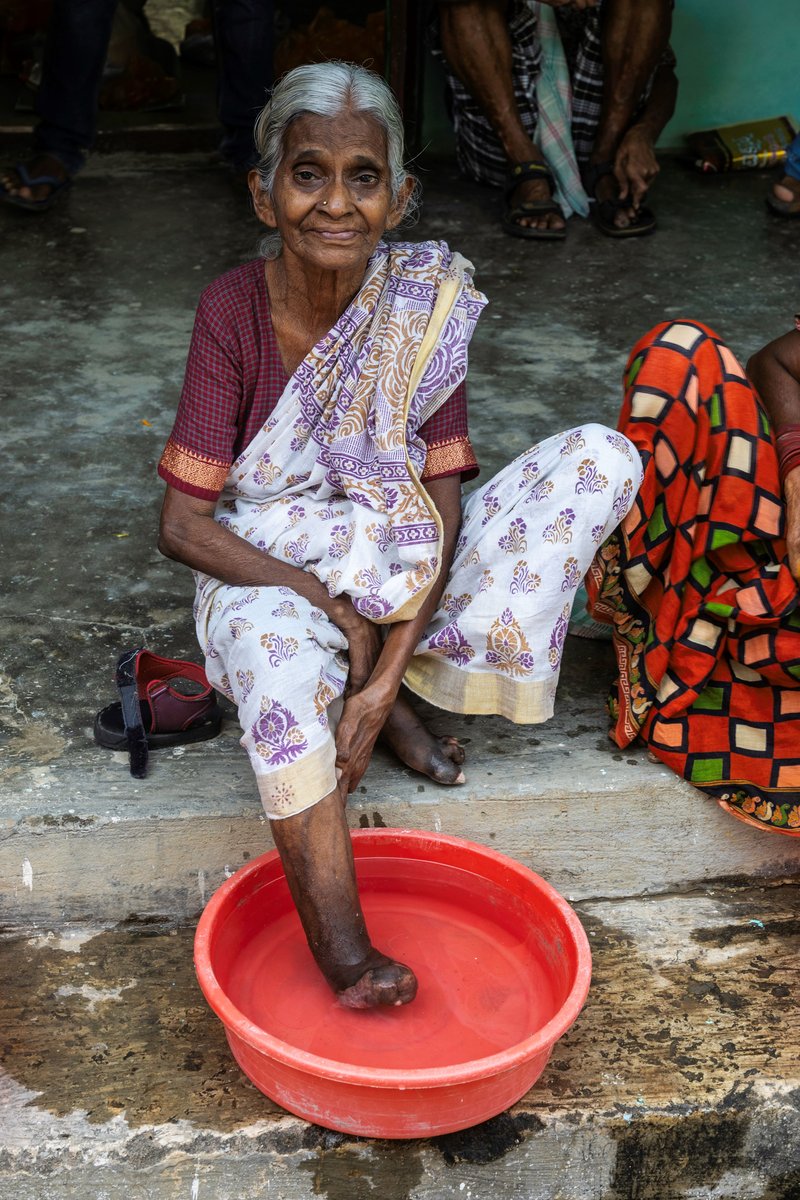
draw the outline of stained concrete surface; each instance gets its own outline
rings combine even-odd
[[[159,557],[153,545],[160,489],[153,471],[174,414],[196,299],[204,283],[254,254],[258,236],[243,198],[200,156],[179,159],[97,158],[63,203],[44,219],[0,212],[0,293],[4,314],[3,594],[0,902],[12,929],[2,954],[8,986],[0,991],[3,1056],[0,1195],[19,1197],[342,1197],[498,1196],[502,1198],[787,1200],[798,1196],[797,1067],[793,1055],[795,910],[796,842],[748,830],[636,750],[620,753],[606,741],[603,700],[610,672],[609,647],[570,640],[556,720],[534,730],[459,718],[454,727],[470,740],[469,784],[459,791],[437,789],[378,755],[350,809],[352,824],[404,824],[464,834],[516,855],[578,901],[596,950],[596,978],[584,1016],[556,1053],[545,1078],[509,1117],[446,1147],[347,1142],[285,1117],[241,1080],[190,979],[190,919],[225,875],[270,843],[232,722],[215,742],[155,757],[147,781],[131,781],[123,758],[91,746],[91,713],[112,697],[112,667],[120,649],[144,642],[161,653],[195,657],[188,571]],[[643,242],[613,243],[575,221],[563,246],[526,244],[501,235],[497,194],[459,182],[446,164],[422,169],[426,200],[416,236],[444,237],[472,259],[491,303],[476,333],[470,364],[471,427],[485,477],[537,438],[588,418],[614,422],[625,355],[637,336],[663,317],[696,316],[719,328],[742,358],[790,326],[796,303],[800,224],[770,219],[763,208],[765,173],[704,180],[669,162],[653,196],[661,231]],[[719,899],[722,876],[738,877],[739,888]]]
[[[248,1082],[230,1057],[220,1024],[205,1006],[191,973],[191,929],[166,922],[127,922],[105,932],[88,929],[0,941],[0,982],[5,1080],[0,1079],[5,1115],[0,1142],[0,1194],[17,1197],[124,1196],[234,1200],[255,1195],[289,1198],[375,1196],[398,1200],[495,1194],[528,1200],[550,1197],[592,1200],[666,1200],[707,1196],[722,1200],[789,1200],[800,1188],[800,1093],[796,1078],[795,1028],[800,1017],[799,931],[793,887],[717,888],[706,894],[583,903],[577,908],[590,938],[595,969],[590,1002],[572,1030],[558,1043],[542,1078],[512,1111],[471,1131],[397,1144],[344,1137],[287,1117]]]

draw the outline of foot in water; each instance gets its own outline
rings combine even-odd
[[[409,1003],[415,998],[417,990],[417,979],[407,966],[390,959],[373,948],[367,959],[334,984],[339,1001],[343,1006],[356,1009],[363,1009],[386,1006],[401,1006]]]
[[[381,738],[405,765],[438,783],[446,785],[457,785],[465,782],[465,776],[461,768],[465,758],[465,751],[457,739],[451,736],[437,736],[431,733],[418,716],[408,698],[401,692],[382,730]]]

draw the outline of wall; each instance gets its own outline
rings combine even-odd
[[[677,0],[673,26],[672,44],[678,61],[679,93],[676,113],[662,135],[661,145],[670,148],[680,147],[684,134],[718,125],[785,114],[800,116],[800,2],[792,0]]]

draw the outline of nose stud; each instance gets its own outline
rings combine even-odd
[[[327,200],[323,200],[322,202],[322,206],[327,206],[328,202]]]

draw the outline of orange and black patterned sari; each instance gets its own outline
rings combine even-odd
[[[623,525],[603,544],[586,582],[593,616],[612,624],[619,675],[610,700],[613,739],[622,747],[640,737],[672,770],[712,796],[733,815],[765,829],[800,837],[800,616],[798,587],[788,568],[784,535],[784,514],[775,446],[767,415],[734,355],[712,331],[694,321],[660,324],[634,347],[626,371],[626,391],[618,428],[638,447],[646,471],[638,498]]]

